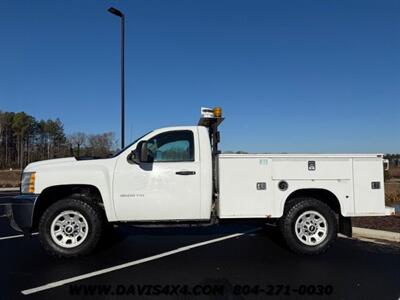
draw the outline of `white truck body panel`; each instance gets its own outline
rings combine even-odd
[[[108,159],[83,160],[79,161],[72,157],[70,158],[54,159],[37,162],[29,164],[25,169],[24,172],[36,172],[35,189],[35,193],[41,194],[45,189],[68,185],[87,185],[95,187],[99,190],[103,201],[106,214],[108,220],[112,221],[116,220],[112,197],[112,177],[113,179],[116,160],[112,158]]]
[[[354,206],[355,216],[374,215],[381,215],[385,213],[384,199],[385,195],[384,190],[384,175],[382,169],[382,159],[376,158],[355,157],[353,160],[353,182]],[[381,182],[381,189],[371,189],[371,181]]]
[[[352,216],[385,215],[385,209],[383,178],[383,167],[382,154],[343,154],[331,155],[309,154],[224,154],[219,156],[220,191],[219,206],[219,217],[224,218],[252,218],[281,217],[286,199],[294,192],[304,189],[320,189],[329,191],[339,200],[341,211],[344,216]],[[282,179],[288,183],[288,190],[280,190],[277,185]],[[308,161],[315,161],[316,170],[308,170]],[[372,189],[371,182],[380,182],[380,189]],[[266,183],[266,189],[257,190],[257,183]]]

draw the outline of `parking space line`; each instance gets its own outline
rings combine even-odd
[[[234,238],[238,237],[261,230],[263,228],[255,228],[255,229],[218,238],[178,248],[174,250],[169,251],[141,259],[118,265],[77,276],[58,281],[53,282],[37,287],[21,291],[22,294],[27,295],[58,287],[74,282],[86,279],[104,274],[123,269],[144,263],[155,260],[182,252],[188,251],[192,249],[215,243]]]
[[[23,237],[25,236],[23,234],[19,234],[19,235],[8,236],[4,237],[0,237],[0,240],[4,240],[13,239]],[[32,233],[31,235],[38,235],[37,231],[36,233]]]

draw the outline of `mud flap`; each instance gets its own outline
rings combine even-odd
[[[351,219],[350,217],[346,217],[340,216],[339,219],[339,233],[340,233],[346,236],[351,237],[352,237],[352,224]]]
[[[33,211],[36,199],[39,195],[33,194],[31,195],[19,195],[7,197],[1,197],[0,202],[0,217],[4,217],[8,218],[10,226],[15,230],[24,233],[24,235],[30,235],[32,229],[33,215]]]

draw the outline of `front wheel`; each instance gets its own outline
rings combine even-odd
[[[98,244],[103,231],[104,223],[103,213],[100,209],[79,199],[67,198],[59,201],[50,206],[44,213],[41,218],[39,224],[39,234],[40,240],[45,250],[51,254],[60,257],[74,257],[84,255],[90,253]]]
[[[297,253],[314,255],[325,252],[330,246],[336,238],[337,234],[337,222],[335,214],[325,203],[311,198],[300,198],[298,199],[293,199],[286,210],[280,221],[280,227],[284,240],[291,250]]]

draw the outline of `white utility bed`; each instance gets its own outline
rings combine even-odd
[[[219,159],[219,185],[220,189],[219,206],[219,214],[221,218],[281,217],[285,202],[292,192],[302,189],[322,189],[331,192],[338,199],[344,216],[371,215],[385,215],[383,164],[383,154],[377,154],[230,154],[220,154]],[[278,185],[284,180],[287,184],[287,189],[280,189]]]

